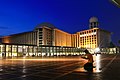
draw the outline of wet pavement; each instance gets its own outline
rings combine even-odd
[[[87,62],[85,59],[80,58],[80,56],[74,57],[64,57],[46,58],[39,58],[33,59],[31,58],[27,59],[29,58],[9,59],[1,59],[0,62],[0,80],[120,80],[120,75],[119,77],[120,71],[120,55],[94,55],[94,64],[95,68],[94,68],[93,72],[88,72],[83,69],[83,65]]]

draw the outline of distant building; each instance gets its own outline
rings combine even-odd
[[[31,56],[33,55],[38,56],[43,56],[66,55],[77,55],[81,54],[82,49],[85,48],[90,49],[94,49],[99,47],[100,48],[108,48],[109,44],[110,46],[111,38],[111,34],[110,32],[99,28],[99,23],[97,18],[95,17],[91,17],[89,21],[89,29],[87,30],[80,31],[73,34],[71,34],[56,28],[53,24],[49,23],[42,23],[37,25],[33,31],[32,31],[21,33],[11,35],[2,37],[1,42],[0,51],[5,53],[5,56],[20,56],[26,54],[24,55]]]
[[[92,17],[91,19],[90,17],[89,24],[89,28],[91,29],[80,31],[81,32],[77,32],[74,34],[70,34],[61,30],[57,29],[55,26],[50,23],[44,23],[37,25],[33,31],[21,33],[8,36],[3,37],[2,42],[3,43],[7,43],[22,44],[26,44],[40,46],[40,45],[55,46],[61,46],[74,47],[87,48],[91,48],[93,49],[99,47],[104,47],[104,48],[109,46],[111,41],[111,33],[108,31],[98,28],[99,23],[97,18],[96,17]]]
[[[89,21],[89,29],[87,30],[80,31],[75,34],[72,34],[72,44],[75,44],[71,46],[76,47],[85,48],[94,49],[99,47],[100,48],[105,48],[109,47],[111,40],[111,32],[104,30],[99,28],[99,23],[97,17],[91,17]],[[74,39],[73,37],[74,35]]]
[[[38,32],[37,42],[37,46],[43,45],[56,46],[67,46],[71,47],[71,34],[68,33],[58,29],[53,25],[49,23],[43,23],[36,26],[38,27],[34,28],[36,29],[34,30]]]
[[[99,28],[94,28],[86,30],[85,30],[75,33],[79,36],[79,40],[78,38],[77,43],[79,43],[77,47],[85,48],[89,48],[93,49],[98,47],[103,48],[104,46],[104,48],[109,46],[111,41],[111,33],[105,30],[103,30]]]
[[[25,32],[11,35],[2,37],[2,43],[6,43],[10,44],[8,43],[13,44],[11,43],[16,44],[24,44],[28,45],[26,44],[32,45],[36,45],[37,47],[37,32],[35,31],[28,31],[30,32]]]
[[[44,23],[37,25],[37,27],[34,27],[36,28],[32,31],[21,33],[11,35],[7,36],[4,36],[2,39],[2,43],[7,43],[22,44],[26,44],[38,46],[44,45],[51,46],[67,46],[71,47],[71,34],[68,33],[58,29],[53,26],[52,24],[48,23]]]

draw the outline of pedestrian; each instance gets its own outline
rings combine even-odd
[[[93,57],[91,53],[86,49],[87,50],[84,50],[85,53],[84,58],[82,55],[82,58],[89,60],[88,61],[84,66],[84,69],[88,71],[93,71],[93,64],[94,60],[93,62]]]

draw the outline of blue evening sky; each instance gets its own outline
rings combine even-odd
[[[100,23],[99,27],[114,33],[112,35],[112,40],[116,45],[119,39],[120,41],[120,8],[119,8],[114,5],[108,0],[0,0],[0,35],[4,36],[7,35],[29,31],[33,30],[36,25],[41,23],[44,22],[49,22],[56,26],[57,28],[70,33],[74,33],[78,31],[79,31],[90,28],[89,27],[89,18],[94,16],[98,17]]]

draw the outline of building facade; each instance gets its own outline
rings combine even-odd
[[[54,46],[63,46],[72,47],[71,44],[71,34],[68,33],[58,29],[54,29]]]
[[[73,47],[77,47],[90,49],[94,49],[99,47],[100,48],[106,48],[110,45],[111,39],[111,32],[104,30],[99,28],[99,23],[97,18],[95,17],[91,17],[89,21],[89,29],[77,32],[76,34],[72,34],[71,40],[72,39],[71,45],[72,44],[71,46]]]
[[[91,17],[89,21],[89,29],[87,30],[80,31],[73,34],[71,34],[56,28],[55,26],[50,23],[42,23],[37,25],[33,31],[26,32],[2,37],[1,44],[1,53],[4,52],[6,56],[10,56],[9,55],[13,56],[13,54],[12,53],[16,53],[16,55],[14,54],[14,56],[18,56],[18,55],[22,54],[22,55],[24,54],[28,56],[33,54],[39,56],[37,55],[41,55],[43,56],[44,54],[48,56],[60,55],[64,55],[65,54],[69,55],[73,53],[78,54],[80,54],[82,49],[85,48],[90,49],[94,49],[99,47],[100,48],[108,48],[109,44],[110,46],[111,38],[111,34],[110,32],[99,28],[99,23],[97,18],[95,17]]]
[[[10,44],[8,43],[13,44],[24,44],[29,45],[27,44],[32,45],[37,45],[37,32],[35,31],[30,31],[28,32],[20,33],[7,36],[2,37],[2,41],[1,39],[2,42],[0,43],[7,43]]]
[[[75,33],[78,34],[76,35],[80,37],[76,38],[77,40],[76,39],[77,46],[76,47],[86,48],[90,48],[93,49],[98,47],[101,48],[108,47],[110,45],[111,39],[111,33],[107,31],[103,30],[99,28],[94,28],[90,29],[82,31]]]
[[[37,30],[37,46],[43,45],[56,46],[63,46],[72,47],[71,44],[71,34],[68,33],[58,29],[53,25],[49,23],[44,23],[37,25],[37,27],[35,29],[36,32]]]

